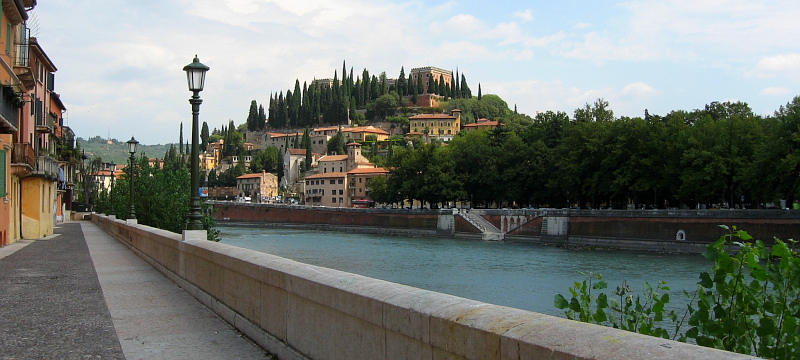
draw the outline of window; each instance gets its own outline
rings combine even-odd
[[[360,193],[361,195],[363,188],[358,188],[359,195]]]
[[[338,182],[338,184],[343,184],[343,180],[345,179],[339,179]]]
[[[331,179],[329,182],[329,184],[335,184],[335,180]]]
[[[359,177],[358,180],[359,184],[361,184],[363,179],[364,178]]]
[[[334,196],[332,199],[332,203],[336,203],[336,199]]]

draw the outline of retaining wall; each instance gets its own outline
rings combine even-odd
[[[297,359],[453,359],[515,359],[752,359],[752,357],[666,340],[531,312],[484,303],[297,262],[268,254],[203,240],[183,240],[181,235],[142,225],[133,224],[93,214],[94,221],[215,312],[263,347],[284,360]]]

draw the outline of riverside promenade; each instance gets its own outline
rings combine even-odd
[[[58,223],[54,235],[38,240],[25,240],[0,248],[0,359],[274,359],[271,355],[245,337],[91,221]]]

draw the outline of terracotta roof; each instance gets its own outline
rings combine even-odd
[[[410,117],[409,120],[416,120],[435,119],[456,119],[456,117],[451,115],[443,114],[421,114]]]
[[[316,128],[311,131],[313,132],[324,131],[337,130],[340,128],[335,126],[334,126],[332,127],[328,127]]]
[[[344,177],[348,174],[344,172],[328,172],[330,173],[316,174],[308,176],[307,175],[304,179],[308,180],[309,179],[319,179],[326,178],[324,179],[333,178],[339,178]]]
[[[468,127],[492,126],[503,126],[506,124],[503,124],[498,121],[492,121],[485,119],[479,119],[478,122],[470,124],[464,125],[465,128]]]
[[[321,162],[330,161],[342,161],[347,159],[349,155],[327,155],[322,157],[317,161]]]
[[[347,128],[341,130],[342,132],[365,133],[371,133],[389,135],[389,133],[381,129],[376,128],[373,126],[367,126],[363,127],[359,127]]]
[[[383,168],[379,167],[377,168],[364,168],[354,169],[350,171],[347,172],[347,174],[354,174],[352,175],[361,174],[375,174],[388,173],[389,171]]]
[[[247,174],[237,177],[237,179],[244,179],[255,178],[259,178],[265,175],[265,173],[254,173],[252,174]]]
[[[291,156],[292,155],[304,155],[306,154],[306,150],[304,149],[290,149],[288,150]]]

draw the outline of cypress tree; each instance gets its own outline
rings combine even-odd
[[[257,125],[258,111],[257,104],[256,100],[252,100],[250,106],[248,116],[246,121],[247,127],[248,130],[253,131],[257,130]]]
[[[209,129],[208,125],[204,120],[203,122],[200,134],[200,138],[201,142],[200,146],[202,151],[206,151],[210,135],[209,134]]]
[[[396,83],[397,85],[397,91],[400,96],[404,96],[407,95],[406,80],[405,78],[404,67],[401,66],[401,71]]]
[[[470,89],[465,78],[464,74],[462,72],[461,77],[461,90],[462,98],[464,98],[468,99],[472,97],[472,94]]]
[[[458,69],[456,69],[455,76],[453,79],[453,93],[452,97],[455,98],[462,98],[461,87],[460,89],[459,82],[459,78]]]
[[[372,85],[370,80],[371,80],[369,73],[366,68],[365,68],[362,73],[363,91],[364,92],[362,98],[365,105],[371,101],[371,93]]]
[[[260,131],[263,131],[266,126],[267,117],[264,109],[263,104],[259,105],[258,112],[256,129]]]
[[[179,136],[179,142],[178,142],[180,149],[180,153],[183,154],[183,150],[182,146],[183,142],[183,125],[181,121],[180,125]]]
[[[481,84],[479,83],[477,98],[479,100],[483,99],[482,98]]]

